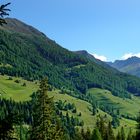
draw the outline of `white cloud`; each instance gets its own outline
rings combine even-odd
[[[107,58],[105,56],[96,54],[92,54],[95,58],[100,60],[103,61],[107,61]]]
[[[127,53],[123,55],[121,59],[125,60],[134,56],[139,57],[140,59],[140,53],[135,53],[137,54],[133,53]]]

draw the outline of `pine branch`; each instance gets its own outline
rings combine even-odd
[[[0,25],[6,24],[6,22],[4,18],[5,16],[9,16],[9,13],[8,12],[12,10],[6,8],[7,6],[11,4],[12,3],[6,3],[8,4],[1,5],[0,8]]]

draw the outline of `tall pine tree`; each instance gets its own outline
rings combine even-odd
[[[136,139],[136,140],[140,140],[140,111],[137,119],[137,124],[138,122],[137,126]]]
[[[62,140],[63,138],[63,132],[60,123],[59,124],[56,118],[55,109],[54,105],[53,98],[49,98],[47,93],[48,89],[48,82],[47,77],[40,82],[40,88],[37,93],[37,97],[35,101],[34,100],[33,113],[33,122],[31,134],[31,140]]]
[[[91,138],[93,140],[103,140],[101,134],[97,128],[93,130]]]
[[[115,138],[113,130],[111,123],[112,122],[109,122],[107,132],[108,130],[108,136],[109,138],[107,139],[111,140],[115,140]]]

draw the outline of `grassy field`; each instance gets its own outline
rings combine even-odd
[[[0,96],[4,98],[9,98],[7,99],[11,98],[15,100],[16,101],[25,101],[30,99],[30,95],[37,90],[38,86],[38,85],[32,82],[31,82],[24,80],[21,78],[12,77],[12,80],[9,80],[9,76],[4,76],[0,75]],[[17,80],[20,82],[18,83],[14,82]],[[23,86],[24,83],[26,83],[26,86]]]
[[[132,96],[132,99],[123,99],[112,95],[112,93],[110,91],[96,88],[92,88],[87,91],[87,94],[89,94],[100,104],[106,106],[110,106],[114,108],[114,109],[118,109],[120,110],[120,114],[132,116],[130,117],[137,117],[138,115],[138,113],[140,109],[139,107],[140,103],[140,99],[137,97]],[[133,130],[137,129],[136,128],[136,121],[135,121],[128,119],[123,118],[121,119],[120,120],[121,125],[118,129],[123,126],[126,130],[128,132],[130,128]]]
[[[114,96],[112,94],[110,91],[100,89],[96,88],[91,88],[93,89],[89,89],[87,93],[88,94],[92,95],[95,100],[98,101],[99,104],[107,105],[111,106],[115,109],[119,109],[121,114],[126,115],[132,116],[133,117],[137,117],[139,110],[140,112],[140,106],[139,108],[140,102],[140,98],[132,96],[132,99],[125,99]]]
[[[87,102],[70,96],[66,94],[59,94],[59,92],[57,89],[56,91],[50,92],[49,91],[49,96],[52,97],[52,96],[54,97],[54,101],[58,101],[60,100],[65,101],[69,103],[74,103],[77,109],[77,113],[76,114],[69,112],[74,116],[80,118],[79,119],[84,121],[84,128],[87,128],[88,127],[92,129],[94,126],[95,128],[95,124],[98,117],[96,117],[100,114],[102,116],[107,115],[107,119],[110,120],[112,120],[112,117],[106,113],[100,110],[99,109],[99,113],[95,116],[93,116],[91,111],[88,109],[91,108],[91,104],[90,104]],[[130,128],[134,131],[136,130],[136,121],[131,120],[123,118],[121,119],[120,120],[120,127],[116,129],[119,130],[120,130],[122,126],[123,126],[127,134],[129,132]],[[77,115],[80,111],[82,114],[82,115],[83,116],[79,117]]]
[[[95,127],[96,120],[98,115],[101,114],[103,117],[105,114],[109,117],[107,118],[110,119],[112,118],[107,114],[104,112],[100,110],[99,109],[99,113],[95,116],[92,115],[92,113],[89,108],[93,108],[90,106],[92,105],[87,102],[76,98],[68,95],[66,94],[60,94],[58,90],[51,92],[49,92],[49,96],[52,97],[52,96],[54,97],[54,101],[58,101],[60,100],[64,101],[68,103],[74,103],[75,107],[76,105],[77,113],[74,113],[68,112],[75,117],[78,117],[79,119],[84,121],[85,126],[84,126],[85,128],[90,127],[88,128],[93,128],[94,125]],[[77,115],[81,112],[82,115],[80,117]]]

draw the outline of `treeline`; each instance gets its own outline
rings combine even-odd
[[[19,76],[23,77],[28,80],[41,79],[47,75],[49,78],[49,83],[55,87],[59,88],[63,87],[68,90],[77,94],[85,94],[88,88],[97,87],[110,90],[113,95],[122,97],[123,98],[131,98],[131,93],[139,95],[140,93],[140,79],[133,76],[129,76],[129,75],[118,72],[108,68],[105,68],[91,61],[84,57],[69,51],[63,48],[53,41],[44,36],[43,34],[33,30],[30,26],[28,26],[17,20],[13,19],[9,19],[7,25],[0,30],[0,37],[1,35],[0,42],[0,74],[7,74],[13,76]],[[17,26],[11,25],[12,22],[17,24]],[[26,31],[28,27],[28,32]],[[20,31],[24,31],[21,33]]]
[[[82,129],[77,131],[77,137],[79,138],[75,140],[79,140],[78,139],[85,140],[136,140],[136,136],[132,134],[131,130],[130,130],[128,135],[126,135],[123,126],[121,129],[117,134],[118,135],[114,134],[114,132],[110,122],[107,122],[103,119],[105,118],[100,117],[100,120],[98,120],[97,124],[95,129],[91,130],[92,129],[87,128],[87,130],[84,130],[82,127]]]
[[[0,119],[1,123],[6,123],[5,121],[11,120],[10,121],[12,122],[6,122],[8,123],[12,123],[12,125],[16,125],[18,126],[22,125],[22,127],[20,131],[23,131],[25,128],[25,132],[23,132],[24,137],[30,134],[28,134],[30,130],[29,130],[25,127],[24,129],[24,124],[25,126],[27,125],[32,126],[33,124],[33,101],[29,102],[16,102],[11,99],[10,100],[2,99],[1,97],[0,102]],[[69,113],[63,114],[61,110],[57,108],[55,108],[55,110],[57,117],[59,117],[65,133],[69,133],[67,135],[70,137],[74,137],[75,133],[75,126],[83,126],[84,124],[84,122],[79,120],[79,119],[69,115]],[[0,131],[3,133],[3,129],[5,128],[1,127]],[[13,129],[13,126],[11,126],[13,130],[12,133],[16,130]],[[18,137],[20,135],[18,131],[17,133]],[[35,94],[31,97],[34,98]],[[2,124],[0,125],[4,126],[4,124]],[[2,135],[1,133],[0,136]]]

